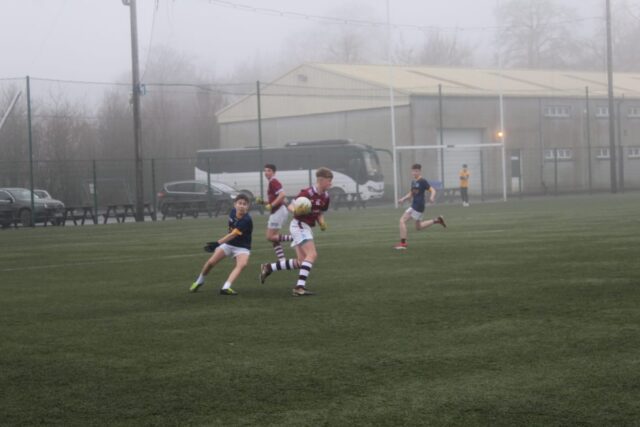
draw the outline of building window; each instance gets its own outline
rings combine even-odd
[[[640,107],[638,106],[632,106],[634,107],[629,107],[628,112],[628,117],[633,118],[640,118]]]
[[[628,152],[628,158],[633,159],[640,159],[640,147],[629,147]]]
[[[610,157],[610,153],[609,148],[602,147],[596,149],[596,158],[599,159],[609,159]]]
[[[554,118],[565,118],[570,117],[571,110],[571,106],[561,105],[557,105],[553,106],[548,106],[544,107],[544,116]]]
[[[609,116],[609,108],[606,106],[597,106],[595,115],[599,118],[608,118]]]
[[[556,149],[548,149],[544,151],[544,156],[545,160],[551,161],[556,160],[556,154],[557,156],[557,160],[572,160],[572,149],[560,148]]]

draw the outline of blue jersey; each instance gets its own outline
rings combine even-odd
[[[431,188],[429,183],[422,177],[417,180],[413,180],[411,183],[412,203],[412,209],[419,212],[424,212],[425,206],[425,192]]]
[[[233,231],[234,229],[238,229],[242,234],[235,237],[227,243],[230,245],[243,248],[250,249],[252,236],[253,225],[251,216],[247,213],[240,220],[236,215],[236,210],[234,207],[229,214],[228,222],[229,232]]]

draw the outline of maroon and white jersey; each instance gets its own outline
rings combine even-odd
[[[319,215],[323,212],[327,211],[329,207],[330,199],[328,192],[319,193],[316,188],[313,186],[302,190],[300,192],[296,197],[306,197],[311,201],[312,209],[310,213],[305,215],[294,215],[295,219],[305,223],[312,227],[316,224]]]
[[[274,176],[269,180],[268,189],[268,203],[272,205],[271,209],[271,213],[275,213],[280,207],[283,204],[281,203],[276,206],[272,204],[277,197],[283,190],[282,184]]]

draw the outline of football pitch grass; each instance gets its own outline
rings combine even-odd
[[[99,226],[5,230],[0,233],[0,425],[276,425],[299,426],[338,425],[638,425],[640,417],[640,193],[629,194],[543,198],[461,206],[444,205],[427,208],[431,215],[444,214],[449,228],[434,227],[419,233],[410,228],[408,251],[394,251],[400,210],[385,207],[327,213],[328,231],[316,231],[319,259],[311,273],[308,287],[318,295],[296,299],[289,294],[297,273],[275,272],[263,286],[258,283],[259,263],[275,259],[272,250],[263,237],[266,218],[254,214],[254,244],[250,264],[234,286],[237,298],[217,295],[232,263],[226,261],[214,269],[198,293],[187,292],[207,256],[201,245],[226,233],[226,218]]]

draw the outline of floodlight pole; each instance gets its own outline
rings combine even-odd
[[[612,46],[611,23],[610,0],[606,0],[606,24],[607,46],[607,64],[609,119],[609,143],[610,165],[610,171],[611,193],[617,193],[617,181],[616,158],[615,133],[615,117],[614,100],[613,83]]]
[[[144,222],[144,203],[143,180],[143,172],[142,149],[141,145],[142,141],[142,134],[140,110],[140,88],[137,33],[137,21],[136,0],[122,0],[123,5],[128,6],[130,10],[131,40],[132,70],[132,99],[133,111],[134,133],[135,178],[136,184],[136,201],[135,218],[136,222]]]
[[[30,197],[31,215],[30,227],[35,227],[35,205],[34,184],[33,155],[33,145],[32,122],[31,92],[30,87],[30,77],[26,75],[27,113],[28,135],[29,166]]]
[[[394,82],[394,73],[392,61],[391,46],[391,38],[390,7],[389,0],[386,0],[387,28],[387,57],[389,73],[389,94],[391,129],[392,152],[393,170],[394,194],[394,207],[398,208],[398,180],[397,161],[396,142],[395,119]]]
[[[262,127],[261,102],[260,82],[259,79],[256,83],[257,112],[258,132],[259,154],[259,158],[260,164],[258,168],[260,183],[260,198],[264,201],[264,189],[263,172],[262,174],[264,163],[263,150]]]

